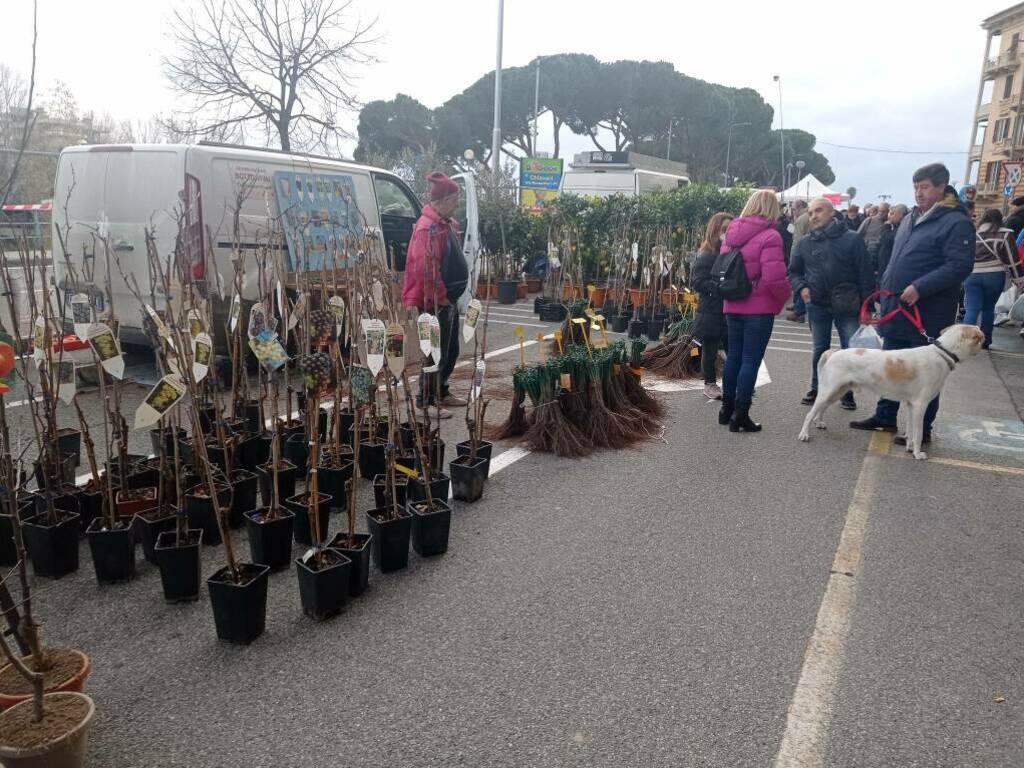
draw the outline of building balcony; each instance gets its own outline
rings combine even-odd
[[[1011,49],[991,58],[986,61],[983,69],[985,77],[989,77],[1014,71],[1020,66],[1021,58],[1021,49]]]
[[[969,158],[973,160],[976,159],[980,159],[983,153],[983,144],[975,144],[970,147],[969,154]]]
[[[976,120],[981,120],[989,118],[992,105],[991,101],[979,105],[976,111]]]

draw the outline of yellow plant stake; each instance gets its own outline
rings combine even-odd
[[[539,358],[540,362],[545,362],[547,359],[547,351],[543,343],[544,341],[544,332],[537,332],[536,339],[538,343]]]
[[[515,326],[513,330],[513,335],[519,341],[520,353],[520,363],[521,367],[525,367],[524,341],[525,333],[523,326]]]
[[[562,334],[561,330],[556,330],[553,335],[559,350],[559,355],[564,354],[562,343]]]

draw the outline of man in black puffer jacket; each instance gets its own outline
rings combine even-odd
[[[793,288],[805,301],[813,342],[811,388],[801,401],[806,405],[812,405],[817,397],[817,373],[818,361],[831,344],[832,326],[836,327],[842,348],[847,349],[850,338],[857,329],[860,304],[874,289],[873,266],[862,238],[848,228],[842,220],[836,217],[832,203],[823,197],[812,201],[809,209],[810,227],[808,235],[800,240],[794,249],[790,265],[789,276]],[[856,407],[852,392],[847,392],[840,403],[843,408],[853,411]]]

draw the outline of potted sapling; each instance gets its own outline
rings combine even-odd
[[[469,439],[456,445],[457,456],[449,465],[453,498],[463,501],[474,502],[482,496],[484,483],[487,477],[493,444],[483,440],[483,427],[487,404],[482,395],[486,367],[485,363],[490,301],[484,309],[482,338],[477,337],[480,312],[479,300],[470,301],[463,327],[463,340],[468,341],[470,337],[474,340],[473,378],[466,410],[466,422]],[[517,329],[520,339],[521,365],[523,362],[523,348],[522,331]]]

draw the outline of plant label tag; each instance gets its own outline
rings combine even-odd
[[[302,556],[302,561],[304,564],[309,562],[309,561],[316,553],[316,547],[307,550]]]
[[[572,385],[571,374],[567,373],[562,373],[560,377],[560,385],[563,390],[567,391],[571,391]]]
[[[474,400],[479,398],[482,390],[486,371],[486,365],[485,361],[481,359],[476,364],[474,373],[472,389],[471,391]]]
[[[463,340],[467,343],[473,339],[481,313],[482,305],[479,299],[474,298],[469,303],[467,307],[463,328]]]
[[[198,309],[193,308],[189,310],[187,315],[189,331],[190,334],[193,339],[198,335],[204,331],[202,317]]]
[[[336,336],[341,336],[346,309],[344,298],[339,295],[333,295],[328,300],[328,307],[335,319]]]
[[[206,376],[209,370],[212,354],[212,340],[209,334],[203,332],[194,337],[192,346],[193,356],[193,363],[192,367],[194,379],[196,383],[201,382]]]
[[[276,289],[275,291],[278,310],[278,315],[283,317],[287,309],[285,293],[283,285],[279,278],[276,282]]]
[[[351,367],[351,395],[354,406],[366,405],[373,401],[373,387],[374,377],[370,370],[363,366],[355,365]]]
[[[93,309],[88,295],[83,293],[78,293],[71,296],[71,311],[73,322],[74,332],[80,339],[85,337],[93,320]]]
[[[133,429],[140,429],[148,427],[156,423],[176,404],[181,400],[186,391],[186,386],[176,375],[170,374],[165,376],[152,388],[136,411]]]
[[[430,335],[431,355],[439,366],[441,359],[441,333],[439,320],[436,315],[431,315],[429,320],[430,326]]]
[[[289,315],[288,326],[289,331],[293,330],[304,316],[307,302],[307,298],[305,292],[300,292],[295,302]]]
[[[113,332],[108,325],[100,323],[91,325],[87,335],[89,343],[97,357],[102,367],[105,371],[119,380],[123,378],[125,363],[118,342]]]
[[[251,349],[261,364],[269,370],[274,371],[284,366],[288,359],[287,354],[276,333],[267,329],[254,338],[250,338],[249,343]]]
[[[403,326],[398,323],[393,323],[386,328],[385,355],[388,368],[392,375],[397,378],[401,376],[405,366],[405,332]]]
[[[33,351],[32,356],[37,365],[45,358],[45,335],[46,325],[45,320],[41,314],[35,318],[33,329]]]
[[[267,330],[268,326],[265,308],[262,302],[255,302],[251,308],[250,311],[247,333],[250,339],[255,339],[263,332]]]
[[[166,341],[170,339],[170,330],[158,312],[151,306],[147,304],[145,307],[146,314],[153,326],[158,337],[162,340]]]
[[[235,294],[232,301],[229,313],[229,332],[234,333],[237,327],[241,312],[241,298],[239,294]]]
[[[384,309],[384,290],[383,286],[379,280],[375,279],[371,286],[371,295],[375,309],[379,312]]]
[[[424,357],[429,357],[432,351],[431,338],[431,320],[433,316],[428,313],[421,313],[417,319],[417,330],[420,350]]]
[[[61,401],[66,404],[71,404],[76,394],[76,379],[74,362],[69,360],[60,360],[57,365],[58,395]]]

